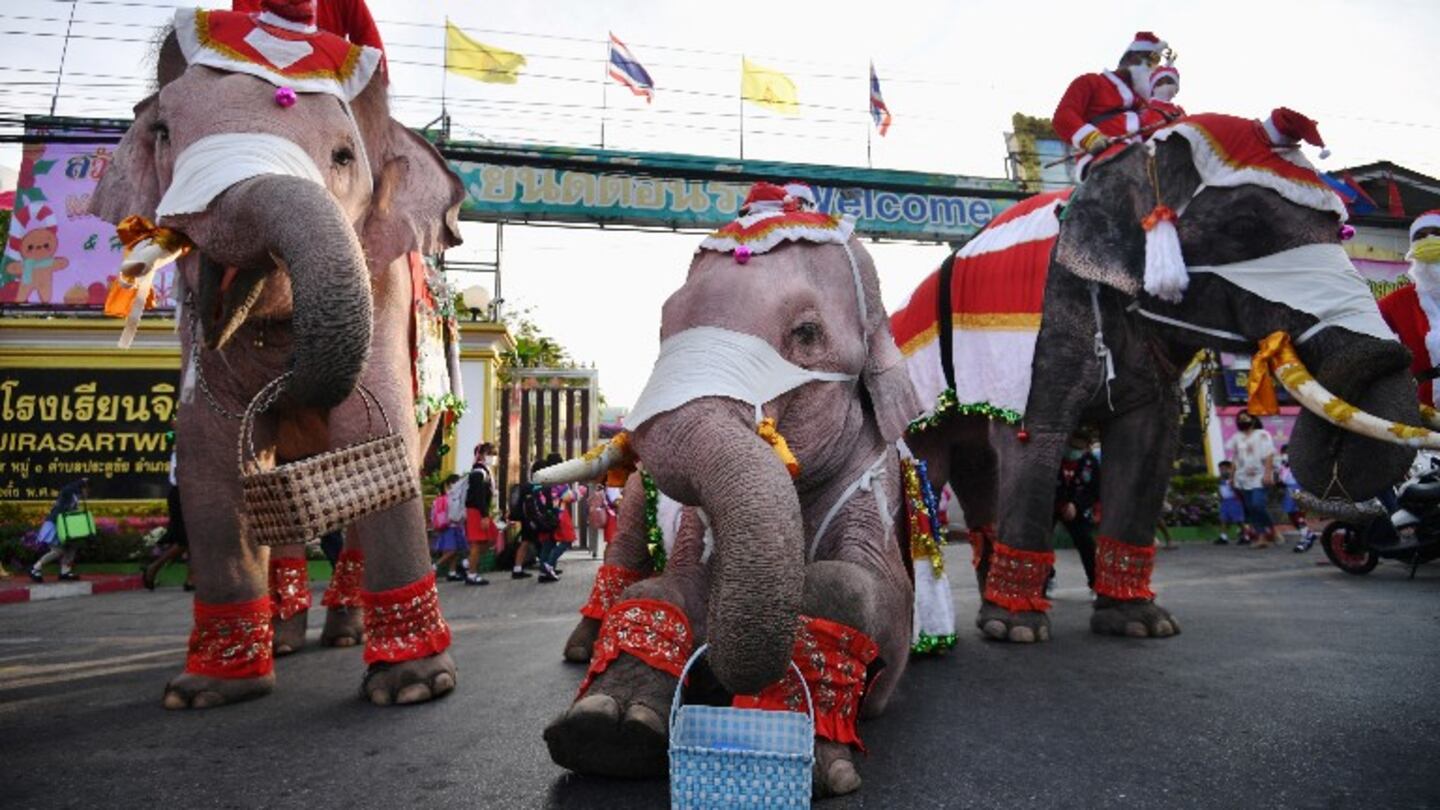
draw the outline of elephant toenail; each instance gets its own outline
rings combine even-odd
[[[381,688],[370,691],[370,699],[373,704],[379,706],[386,706],[391,704],[391,696],[387,690]]]
[[[163,704],[165,709],[174,710],[178,710],[188,708],[188,702],[184,696],[177,691],[171,690],[167,690],[164,696]]]
[[[431,697],[431,691],[429,685],[425,684],[412,684],[401,689],[396,696],[396,704],[403,705],[426,701]]]
[[[456,682],[455,676],[447,672],[442,672],[435,676],[432,682],[432,691],[436,696],[447,693],[455,688]]]
[[[985,623],[982,629],[987,636],[994,639],[1005,639],[1007,635],[1007,629],[1004,623],[998,620],[992,620]]]
[[[1030,627],[1018,626],[1010,629],[1009,637],[1011,641],[1023,643],[1032,643],[1036,640],[1034,632]]]
[[[1142,622],[1133,621],[1125,623],[1125,633],[1128,637],[1137,638],[1145,638],[1150,635],[1146,627]]]

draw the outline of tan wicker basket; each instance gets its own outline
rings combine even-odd
[[[382,405],[364,385],[356,385],[368,412],[373,401],[385,425],[385,435],[290,463],[264,468],[254,447],[254,419],[272,405],[289,377],[288,373],[267,384],[248,405],[242,421],[238,450],[244,506],[242,535],[262,545],[304,544],[326,533],[343,528],[368,515],[421,496],[418,473],[402,437],[394,431]]]

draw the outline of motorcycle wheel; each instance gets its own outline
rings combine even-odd
[[[1335,566],[1352,575],[1366,575],[1378,565],[1379,556],[1365,545],[1360,527],[1343,521],[1334,521],[1325,528],[1321,535],[1320,544],[1326,556]]]

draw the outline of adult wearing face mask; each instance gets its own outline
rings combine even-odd
[[[1058,136],[1082,152],[1077,161],[1077,177],[1083,178],[1083,172],[1093,158],[1115,143],[1135,139],[1141,128],[1140,113],[1150,93],[1150,76],[1169,46],[1152,32],[1142,31],[1137,34],[1122,56],[1116,69],[1081,75],[1070,83],[1052,116],[1052,125]]]
[[[493,516],[494,488],[493,470],[498,462],[493,443],[485,442],[476,447],[473,467],[469,473],[464,496],[466,515],[466,535],[469,551],[469,570],[465,581],[467,585],[488,585],[488,581],[479,572],[479,557],[485,546],[490,545],[498,556],[501,549],[501,531]]]
[[[1172,66],[1161,66],[1154,68],[1150,75],[1150,90],[1140,116],[1142,130],[1148,132],[1180,119],[1186,115],[1184,108],[1172,102],[1179,89],[1179,71]]]
[[[1100,503],[1100,461],[1091,448],[1091,433],[1083,429],[1072,434],[1068,441],[1057,481],[1055,519],[1065,526],[1081,559],[1089,587],[1093,589],[1096,547],[1094,533],[1099,521]]]
[[[1267,489],[1275,484],[1275,446],[1272,435],[1264,429],[1259,419],[1247,411],[1240,411],[1236,417],[1237,432],[1226,441],[1226,453],[1234,463],[1234,487],[1240,495],[1245,511],[1246,521],[1255,533],[1253,548],[1268,548],[1275,543],[1275,531],[1267,508]]]
[[[1381,315],[1413,355],[1411,371],[1417,379],[1419,400],[1426,405],[1434,407],[1434,382],[1440,362],[1440,208],[1420,215],[1410,226],[1410,247],[1407,257],[1411,263],[1407,275],[1413,283],[1400,288],[1381,299],[1379,305]]]

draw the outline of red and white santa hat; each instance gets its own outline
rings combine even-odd
[[[710,234],[700,245],[700,250],[737,253],[737,257],[764,253],[788,241],[804,241],[841,244],[846,243],[854,230],[854,219],[848,216],[838,216],[816,211],[816,197],[809,184],[789,180],[783,185],[763,181],[753,184],[740,208],[738,218]]]
[[[1126,52],[1145,52],[1149,53],[1163,51],[1168,47],[1168,43],[1161,39],[1151,31],[1140,31],[1135,34],[1134,41],[1126,48]]]
[[[1152,93],[1161,80],[1168,79],[1172,80],[1178,89],[1180,83],[1178,70],[1172,66],[1161,66],[1153,69],[1150,75],[1149,86]]]
[[[367,86],[382,62],[382,53],[378,48],[354,44],[333,33],[316,29],[316,0],[265,0],[258,15],[224,10],[176,9],[174,23],[177,39],[188,64],[253,75],[279,87],[287,87],[298,93],[327,93],[349,103]]]
[[[1317,122],[1300,113],[1285,107],[1273,109],[1271,115],[1261,123],[1273,146],[1285,148],[1296,148],[1301,141],[1321,148],[1320,159],[1328,158],[1330,153],[1319,134]]]
[[[1409,231],[1410,240],[1414,241],[1418,232],[1423,229],[1428,228],[1440,228],[1440,209],[1433,209],[1423,213],[1412,222]]]
[[[5,253],[7,259],[18,261],[23,259],[22,247],[24,237],[32,231],[58,227],[58,218],[49,204],[44,202],[31,202],[17,207],[13,213]]]

